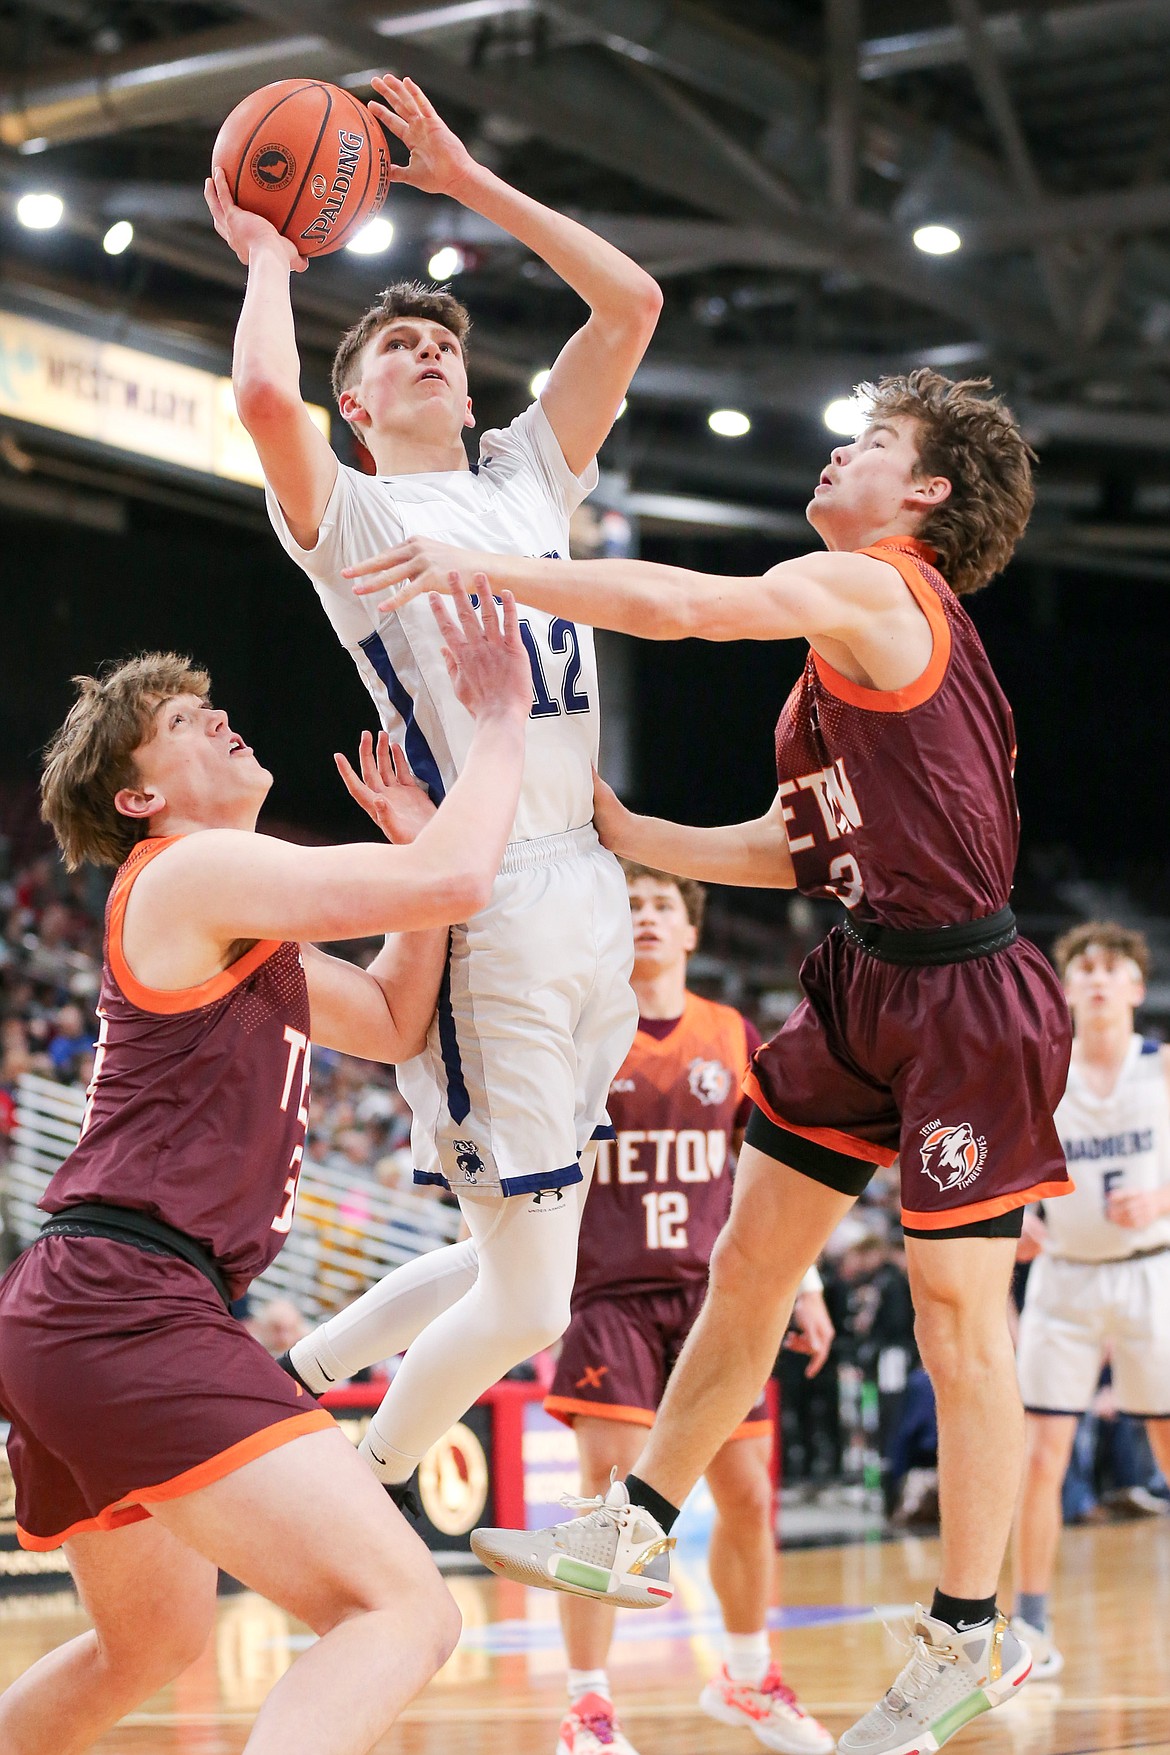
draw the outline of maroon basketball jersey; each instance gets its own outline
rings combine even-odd
[[[219,1263],[235,1298],[275,1258],[291,1226],[307,1121],[310,1057],[308,996],[301,955],[295,942],[258,941],[226,970],[193,988],[166,992],[145,987],[131,974],[122,951],[122,927],[127,899],[136,877],[175,837],[140,842],[116,876],[107,909],[98,1045],[80,1142],[52,1179],[40,1205],[51,1214],[83,1202],[104,1202],[147,1213],[198,1240]]]
[[[618,1291],[652,1291],[706,1277],[711,1251],[728,1215],[731,1198],[730,1146],[749,1058],[746,1022],[735,1010],[688,993],[682,1017],[666,1037],[658,1038],[641,1029],[609,1092],[608,1107],[617,1138],[600,1142],[597,1167],[582,1217],[574,1302]]]
[[[1012,715],[972,623],[937,570],[930,545],[908,537],[885,538],[863,552],[896,567],[931,625],[934,645],[929,665],[916,682],[899,691],[876,691],[851,683],[811,650],[804,672],[782,709],[776,732],[777,775],[798,887],[808,895],[839,898],[858,920],[905,930],[945,926],[993,914],[1008,903],[1020,831],[1014,787],[1015,736]]]

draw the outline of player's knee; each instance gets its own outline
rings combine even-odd
[[[164,1621],[152,1620],[149,1639],[125,1629],[126,1636],[101,1640],[102,1655],[108,1669],[116,1674],[128,1690],[140,1698],[145,1698],[171,1682],[198,1661],[208,1644],[214,1621],[214,1607],[177,1602]]]
[[[1070,1444],[1062,1429],[1063,1421],[1059,1425],[1032,1415],[1027,1421],[1025,1444],[1025,1469],[1036,1480],[1061,1483],[1067,1468]]]
[[[505,1327],[509,1352],[515,1352],[517,1361],[554,1345],[567,1330],[570,1319],[570,1288],[544,1288],[529,1286],[524,1294],[517,1297],[511,1304]]]
[[[746,1302],[757,1308],[782,1301],[792,1290],[779,1284],[767,1271],[767,1255],[749,1231],[732,1223],[725,1227],[717,1240],[710,1260],[708,1300],[723,1303]]]

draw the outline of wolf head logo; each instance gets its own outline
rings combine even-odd
[[[688,1069],[688,1083],[691,1094],[706,1106],[713,1106],[726,1100],[730,1093],[732,1085],[732,1076],[728,1068],[718,1061],[694,1059]]]
[[[921,1147],[922,1169],[943,1192],[964,1189],[974,1182],[982,1166],[986,1153],[985,1138],[975,1136],[971,1124],[966,1122],[951,1126],[936,1122],[924,1129]]]

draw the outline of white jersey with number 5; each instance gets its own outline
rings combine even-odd
[[[1170,1101],[1160,1044],[1134,1033],[1113,1092],[1105,1098],[1095,1095],[1078,1069],[1075,1053],[1065,1094],[1054,1117],[1076,1190],[1046,1205],[1047,1252],[1058,1258],[1084,1262],[1114,1261],[1170,1245],[1170,1214],[1137,1231],[1111,1223],[1106,1212],[1108,1198],[1113,1191],[1147,1191],[1170,1183]]]
[[[392,739],[403,743],[412,767],[438,802],[461,770],[473,732],[473,720],[455,698],[441,653],[442,639],[425,597],[388,616],[379,616],[376,595],[356,598],[340,570],[417,535],[476,550],[523,555],[568,557],[570,515],[597,483],[595,462],[579,477],[571,472],[539,400],[503,429],[484,433],[476,469],[374,477],[341,465],[312,550],[297,545],[271,488],[266,493],[269,515],[283,546],[314,583],[340,641],[351,653]],[[524,775],[512,839],[525,840],[564,832],[591,822],[593,812],[592,769],[599,751],[599,705],[592,630],[543,612],[521,607],[521,629],[532,667],[533,692]]]

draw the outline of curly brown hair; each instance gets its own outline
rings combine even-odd
[[[1143,982],[1149,978],[1150,954],[1147,939],[1139,932],[1109,921],[1091,920],[1082,923],[1064,933],[1053,946],[1052,960],[1062,980],[1073,960],[1091,948],[1101,949],[1109,956],[1118,956],[1131,959],[1139,968]]]
[[[705,910],[707,893],[705,887],[696,880],[663,872],[622,857],[620,862],[628,883],[641,879],[649,879],[661,884],[672,885],[678,890],[691,925],[701,934]]]
[[[1000,398],[988,395],[990,379],[953,381],[926,367],[859,387],[858,395],[869,404],[869,420],[905,416],[915,421],[921,475],[946,477],[953,489],[949,498],[927,516],[918,534],[937,551],[939,569],[957,595],[966,595],[983,587],[1006,566],[1028,522],[1035,496],[1031,465],[1038,460],[1021,433],[1014,416]]]
[[[133,753],[153,735],[159,703],[185,693],[208,699],[211,678],[187,656],[152,651],[106,667],[99,676],[79,675],[72,679],[78,694],[64,722],[46,748],[40,790],[42,819],[51,826],[69,871],[88,861],[101,865],[121,865],[138,841],[150,833],[149,822],[124,816],[113,802],[118,791],[139,783]]]
[[[357,380],[363,349],[373,336],[390,322],[406,317],[426,319],[442,325],[455,336],[466,359],[471,317],[465,306],[448,290],[418,281],[400,281],[383,289],[357,323],[343,334],[336,351],[330,376],[335,400]]]

